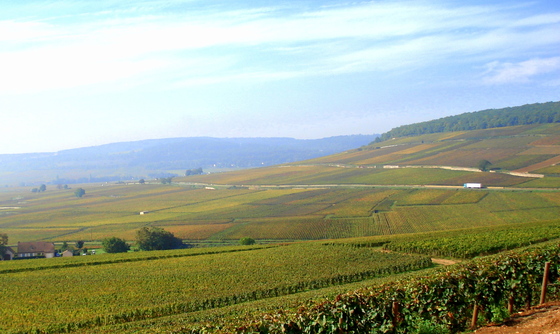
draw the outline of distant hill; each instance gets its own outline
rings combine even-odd
[[[176,179],[176,181],[231,185],[239,184],[244,185],[339,185],[348,184],[371,185],[412,185],[461,186],[465,183],[475,182],[490,187],[560,188],[560,123],[547,123],[464,131],[435,133],[391,139],[383,142],[335,154],[284,165],[267,167],[256,170],[191,176]],[[481,162],[490,163],[486,168],[488,172],[480,172]]]
[[[541,103],[529,104],[521,106],[498,109],[491,109],[474,112],[464,113],[459,115],[446,117],[430,121],[401,126],[395,128],[377,137],[375,142],[379,142],[393,138],[445,132],[463,131],[512,126],[560,122],[560,102]]]
[[[204,169],[247,168],[286,163],[318,157],[336,153],[366,145],[375,139],[376,135],[351,135],[309,140],[302,140],[290,138],[222,138],[200,137],[160,139],[116,143],[92,147],[73,149],[50,153],[37,153],[0,155],[0,183],[70,183],[96,181],[115,181],[141,177],[146,178],[168,176],[175,174],[180,175],[186,170],[200,167]]]

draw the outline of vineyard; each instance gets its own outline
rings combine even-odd
[[[83,200],[70,197],[71,190],[59,190],[40,194],[16,193],[10,198],[0,196],[0,206],[18,209],[6,210],[0,220],[0,230],[9,235],[11,242],[40,240],[67,241],[83,240],[92,241],[114,236],[130,240],[134,239],[135,231],[146,225],[163,227],[185,240],[236,240],[243,237],[272,240],[310,240],[422,232],[556,220],[560,213],[560,197],[556,191],[525,191],[469,190],[453,188],[438,189],[431,187],[373,187],[273,188],[255,187],[251,189],[240,187],[209,190],[200,187],[132,184],[88,188],[88,194]],[[418,173],[416,169],[392,170],[393,181],[414,180],[438,171],[434,169]],[[490,177],[500,176],[495,173],[485,173]],[[365,169],[351,169],[362,174]],[[367,177],[377,177],[378,171]],[[148,214],[139,215],[142,210]]]
[[[560,226],[557,221],[552,223],[524,224],[512,226],[503,226],[480,229],[448,231],[428,234],[416,234],[408,237],[404,237],[386,244],[385,248],[392,251],[423,254],[432,256],[468,259],[478,256],[486,255],[500,252],[550,240],[560,238]]]
[[[458,254],[475,240],[480,246],[477,252],[486,253],[504,250],[492,248],[493,242],[516,241],[508,244],[509,248],[523,246],[522,240],[530,239],[530,243],[543,241],[542,235],[557,237],[560,233],[556,223],[535,225],[529,224],[513,228],[501,227],[439,232],[435,234],[393,235],[278,246],[228,247],[132,253],[51,260],[10,261],[1,263],[0,277],[4,283],[0,330],[7,333],[58,333],[62,332],[99,333],[121,332],[125,333],[204,332],[228,333],[233,332],[282,332],[282,328],[305,333],[348,331],[383,333],[398,331],[409,332],[421,324],[431,324],[454,332],[468,327],[474,304],[478,305],[481,324],[507,316],[507,303],[515,310],[536,303],[544,261],[559,263],[558,242],[549,243],[523,250],[482,258],[453,267],[426,269],[399,279],[397,273],[429,267],[432,261],[422,256],[400,255],[400,251],[442,255],[452,249]],[[383,245],[392,252],[380,252],[377,247]],[[395,313],[393,300],[398,300],[398,309]],[[69,305],[87,305],[87,307],[71,307],[69,313]],[[385,279],[370,280],[376,277],[388,275]],[[357,288],[353,293],[336,295]],[[439,249],[435,246],[435,240],[441,241]],[[290,306],[289,311],[275,311]],[[317,300],[314,305],[305,300]],[[552,288],[551,294],[560,293]],[[420,245],[433,245],[421,249]]]
[[[557,273],[560,228],[560,175],[558,166],[546,166],[559,152],[558,124],[521,126],[496,129],[428,134],[416,137],[398,138],[347,152],[298,163],[240,171],[174,178],[171,185],[148,179],[146,183],[82,185],[87,193],[80,199],[73,195],[74,189],[55,189],[49,184],[46,192],[31,192],[26,188],[0,188],[0,232],[9,235],[9,245],[15,247],[18,241],[86,242],[87,247],[113,236],[133,241],[137,230],[146,226],[161,227],[192,245],[238,244],[240,238],[253,237],[259,245],[204,248],[0,262],[1,293],[0,332],[13,333],[155,333],[193,333],[202,332],[277,333],[406,333],[421,330],[420,326],[437,326],[431,332],[466,330],[476,304],[482,324],[508,315],[505,304],[516,310],[536,301],[535,286],[541,278],[543,261],[554,261],[554,277]],[[430,256],[461,259],[463,263],[447,268],[434,267]],[[505,173],[512,169],[537,167],[543,178],[516,176]],[[489,159],[493,170],[484,173],[459,167],[476,167],[480,159]],[[463,183],[483,183],[484,189],[463,189]]]
[[[294,312],[279,311],[264,315],[260,318],[235,327],[220,328],[211,323],[200,328],[181,332],[205,333],[209,331],[220,333],[230,332],[245,333],[404,333],[416,332],[431,333],[457,332],[466,330],[471,326],[473,318],[477,320],[474,325],[501,321],[514,311],[538,303],[545,262],[551,262],[550,279],[554,282],[558,276],[557,266],[560,261],[560,254],[557,242],[540,246],[481,259],[434,272],[429,275],[410,278],[349,293],[340,295],[333,299],[300,308]],[[550,286],[549,293],[557,298],[559,292],[556,286]],[[477,317],[472,316],[474,312],[478,313]]]
[[[425,257],[380,252],[375,249],[332,246],[317,244],[300,244],[271,247],[216,249],[204,251],[196,250],[156,252],[143,252],[130,255],[124,254],[83,257],[69,259],[16,261],[1,266],[0,276],[3,282],[0,318],[0,332],[26,333],[35,330],[45,333],[57,333],[61,331],[135,321],[151,318],[215,308],[259,299],[292,294],[308,290],[360,281],[370,278],[423,268],[431,265],[430,259]],[[69,305],[79,305],[88,307],[74,307],[68,312]]]

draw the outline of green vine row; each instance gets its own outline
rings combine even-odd
[[[465,330],[470,324],[475,303],[481,311],[480,322],[488,322],[503,317],[507,303],[511,302],[516,309],[536,303],[539,294],[545,262],[552,262],[551,279],[555,281],[558,277],[557,267],[560,262],[560,249],[558,243],[549,243],[520,251],[505,253],[454,266],[447,270],[441,270],[432,275],[398,283],[385,285],[338,296],[336,299],[327,301],[308,307],[302,307],[296,313],[290,314],[284,311],[263,316],[263,320],[256,321],[234,329],[238,333],[416,333],[424,323],[439,328],[439,332],[454,333]],[[224,332],[210,326],[187,331],[193,333]],[[399,312],[394,311],[395,304],[399,307]],[[550,293],[557,293],[556,288],[552,288]]]

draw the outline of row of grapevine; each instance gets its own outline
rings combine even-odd
[[[407,333],[415,331],[423,324],[429,324],[439,332],[447,331],[454,333],[467,329],[470,325],[475,305],[480,312],[479,322],[488,322],[503,317],[507,312],[504,307],[509,303],[513,310],[528,306],[538,300],[545,262],[553,263],[551,275],[554,280],[558,277],[557,267],[560,262],[560,252],[558,243],[549,243],[538,247],[492,256],[441,270],[429,276],[384,285],[340,295],[336,299],[301,308],[294,313],[280,311],[274,314],[264,315],[262,319],[234,329],[230,328],[218,329],[212,326],[188,330],[189,333],[227,332],[248,333]],[[559,293],[555,289],[551,293]]]
[[[534,224],[518,226],[498,227],[486,229],[462,230],[439,233],[431,235],[415,235],[398,239],[385,245],[385,248],[392,251],[424,254],[434,256],[438,256],[458,258],[472,258],[477,256],[490,254],[521,247],[557,238],[560,238],[560,227],[557,222],[548,223]]]

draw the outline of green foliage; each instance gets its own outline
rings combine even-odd
[[[487,171],[489,166],[493,164],[489,161],[484,159],[479,161],[478,166],[479,170],[483,171]]]
[[[63,252],[69,249],[69,246],[67,242],[65,241],[64,241],[60,248],[60,251]]]
[[[41,184],[41,185],[38,190],[39,192],[43,192],[46,191],[46,186],[45,184]]]
[[[128,252],[130,248],[130,247],[126,242],[125,240],[115,237],[111,237],[109,238],[105,238],[102,242],[103,249],[108,253],[121,253]]]
[[[85,195],[86,191],[82,188],[78,188],[74,191],[74,195],[79,198],[83,197]]]
[[[161,184],[171,184],[172,182],[173,177],[161,177],[163,178],[159,178]]]
[[[399,333],[417,332],[429,330],[425,324],[430,322],[437,333],[444,333],[443,329],[453,333],[465,330],[470,324],[472,306],[476,303],[483,311],[478,320],[487,322],[504,318],[503,307],[511,296],[514,308],[524,307],[527,301],[532,302],[537,300],[545,262],[550,262],[556,265],[560,260],[560,251],[557,243],[551,243],[545,246],[490,257],[447,268],[429,276],[406,280],[337,296],[334,300],[329,300],[301,308],[294,314],[281,310],[274,314],[267,315],[238,329],[237,333],[278,333],[282,332],[299,333]],[[396,300],[401,307],[397,315],[392,310],[392,305]],[[556,277],[557,268],[552,271]]]
[[[414,334],[446,334],[450,333],[449,329],[444,326],[445,325],[433,323],[432,321],[422,319],[418,321],[418,322],[415,329],[411,332]]]
[[[507,309],[504,305],[491,305],[488,311],[489,315],[488,317],[490,322],[493,323],[497,324],[502,323],[510,317],[510,315]]]
[[[415,136],[424,134],[457,131],[463,131],[492,128],[543,123],[553,123],[560,122],[560,102],[548,102],[546,103],[539,103],[507,108],[486,110],[446,117],[430,121],[401,126],[393,129],[377,138],[375,142],[379,142],[397,137]]]
[[[419,234],[403,237],[386,244],[385,248],[392,251],[416,253],[434,256],[440,256],[458,258],[471,258],[482,255],[492,254],[541,242],[557,238],[560,238],[560,227],[556,221],[551,223],[532,224],[523,224],[520,226],[502,226],[491,228],[452,231],[433,234]]]
[[[255,240],[249,237],[243,237],[245,238],[241,238],[239,242],[241,246],[242,245],[251,245],[255,244]]]
[[[78,249],[82,249],[85,243],[83,240],[80,240],[75,242],[75,247]]]
[[[1,269],[12,268],[11,272],[0,272],[1,281],[11,287],[3,292],[0,304],[0,326],[3,330],[29,332],[33,326],[39,333],[55,333],[70,330],[81,332],[80,328],[88,328],[136,321],[211,309],[252,301],[293,294],[310,290],[361,281],[370,278],[423,268],[432,265],[428,257],[379,252],[374,249],[304,243],[271,247],[234,247],[203,250],[197,249],[166,251],[154,253],[143,252],[76,257],[57,261],[14,261]],[[88,308],[77,308],[71,313],[67,312],[68,297],[88,304]],[[62,276],[73,284],[57,284]],[[37,300],[49,300],[49,303],[32,303]],[[88,274],[84,275],[84,266]]]
[[[161,228],[155,227],[144,227],[136,232],[136,243],[139,249],[147,251],[156,250],[163,250],[181,248],[183,244],[181,239],[174,236],[174,234]]]

